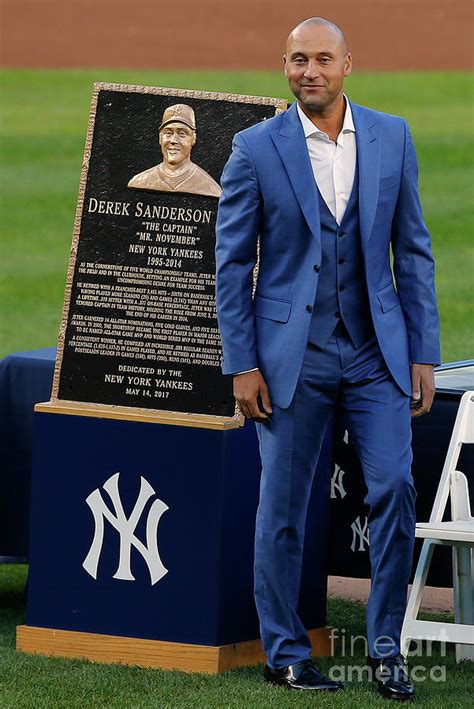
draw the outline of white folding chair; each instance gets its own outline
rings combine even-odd
[[[462,396],[429,522],[416,524],[416,537],[424,539],[405,615],[401,636],[401,652],[406,656],[411,639],[435,640],[456,643],[456,661],[464,659],[474,660],[474,518],[471,514],[467,477],[456,469],[462,444],[467,443],[474,444],[474,391],[468,391]],[[448,545],[453,547],[454,623],[449,623],[418,620],[417,617],[435,545]],[[451,521],[442,521],[449,496],[451,503]]]

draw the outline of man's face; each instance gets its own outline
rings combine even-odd
[[[284,57],[284,65],[290,88],[299,101],[309,112],[322,113],[333,104],[338,97],[342,94],[344,78],[351,73],[352,63],[351,55],[347,51],[344,43],[338,33],[330,27],[322,25],[309,25],[298,29],[290,35]]]
[[[172,122],[163,127],[159,134],[159,141],[163,156],[165,162],[172,165],[178,165],[190,157],[191,151],[196,141],[196,136],[193,130],[181,122]]]

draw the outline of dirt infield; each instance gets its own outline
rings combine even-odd
[[[292,0],[166,0],[0,0],[1,16],[0,65],[11,67],[58,68],[103,67],[185,69],[280,69],[284,42],[289,30],[302,19],[316,14],[330,18],[344,28],[355,59],[355,68],[362,70],[441,70],[470,69],[474,66],[472,44],[474,3],[470,0]]]
[[[370,590],[370,580],[366,579],[339,577],[340,576],[330,576],[328,579],[328,597],[337,597],[359,602],[366,604],[367,602]],[[453,612],[453,590],[450,588],[426,586],[424,592],[421,605],[421,610],[425,612]],[[408,589],[411,590],[411,584]]]

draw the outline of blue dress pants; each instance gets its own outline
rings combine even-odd
[[[262,463],[262,474],[255,540],[255,596],[263,645],[269,667],[280,668],[311,656],[311,645],[305,629],[297,613],[300,585],[306,515],[313,479],[327,424],[336,403],[343,409],[348,431],[356,447],[368,491],[365,500],[369,507],[368,521],[372,585],[367,607],[367,637],[369,654],[373,657],[391,656],[399,652],[400,633],[406,604],[407,588],[413,557],[416,495],[411,474],[411,444],[410,399],[397,387],[384,362],[375,335],[357,349],[339,326],[323,350],[309,343],[292,404],[285,410],[274,406],[270,423],[257,425]]]

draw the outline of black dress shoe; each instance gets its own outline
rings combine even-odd
[[[401,701],[409,701],[415,696],[415,688],[413,683],[409,677],[407,665],[405,658],[400,653],[392,657],[375,659],[368,656],[368,664],[372,668],[373,672],[372,680],[377,683],[380,694],[385,698]]]
[[[264,669],[264,679],[266,681],[292,689],[307,690],[317,690],[336,691],[343,688],[342,682],[333,681],[323,675],[314,665],[311,659],[303,660],[282,668],[274,669],[266,665]]]

